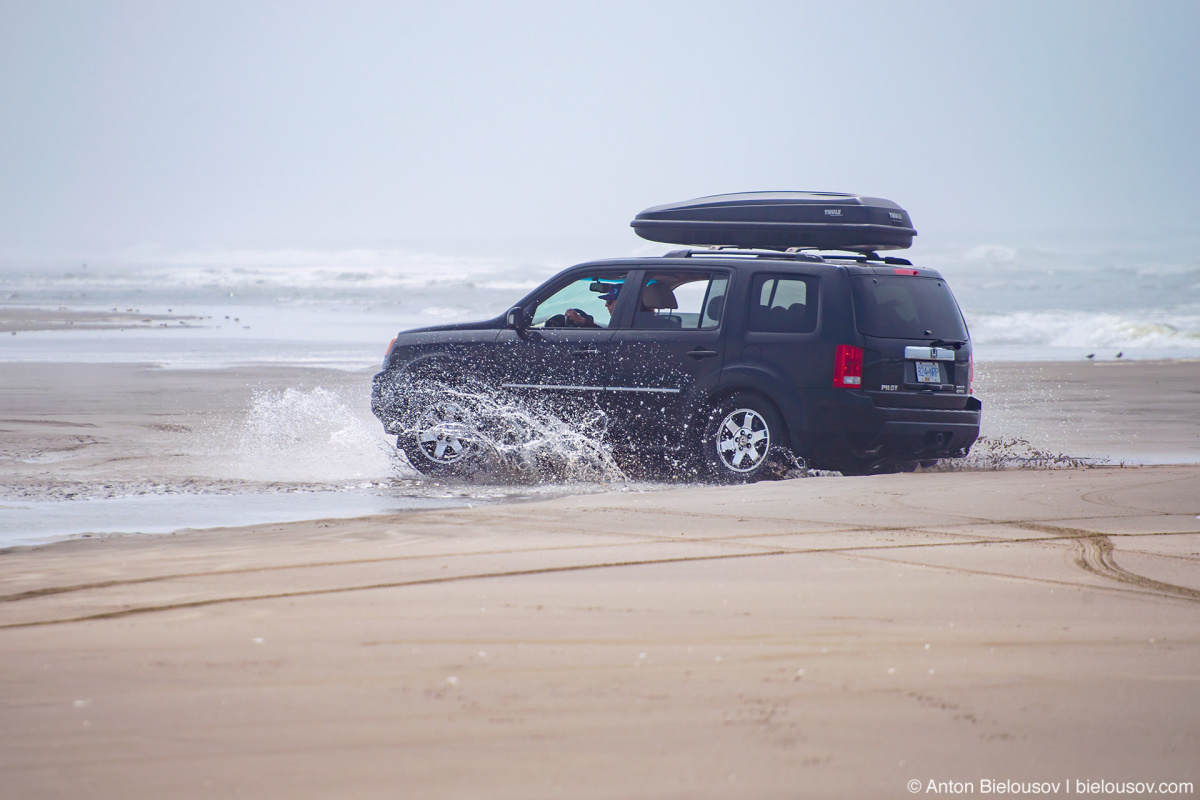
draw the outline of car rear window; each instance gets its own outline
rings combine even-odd
[[[941,279],[903,276],[865,276],[852,279],[853,294],[858,330],[865,335],[887,338],[922,339],[935,338],[950,341],[965,341],[969,337],[959,309],[945,281]]]

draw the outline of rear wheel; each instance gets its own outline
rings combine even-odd
[[[753,482],[774,472],[775,454],[783,446],[783,426],[774,408],[760,396],[747,393],[739,393],[716,405],[711,409],[702,428],[698,448],[701,462],[709,476],[721,482],[734,483]]]

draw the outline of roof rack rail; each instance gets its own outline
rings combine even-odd
[[[834,261],[853,261],[859,263],[877,262],[889,265],[912,266],[912,262],[905,258],[893,257],[881,257],[877,252],[871,251],[867,252],[849,251],[845,255],[827,252],[822,254],[823,259]]]
[[[840,261],[851,261],[859,263],[877,262],[889,265],[912,266],[912,262],[905,258],[880,256],[876,251],[848,251],[844,254],[827,252],[818,253],[809,248],[789,248],[785,250],[743,248],[726,245],[701,248],[689,248],[669,251],[662,257],[671,258],[689,258],[697,256],[752,256],[761,258],[790,259],[813,262]]]
[[[703,248],[691,248],[669,251],[662,257],[669,258],[689,258],[697,256],[751,256],[763,258],[786,259],[791,259],[803,261],[820,262],[825,261],[820,255],[793,248],[785,251],[769,249],[762,249],[740,248],[733,246],[722,245]]]

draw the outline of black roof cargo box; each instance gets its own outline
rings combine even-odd
[[[790,248],[847,250],[861,252],[909,248],[916,233],[907,212],[890,200],[842,193],[808,192],[755,192],[717,195],[652,207],[638,214],[631,224],[638,235],[648,240],[673,244],[783,250]]]

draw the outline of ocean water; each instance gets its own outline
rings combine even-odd
[[[937,247],[928,251],[916,262],[939,269],[951,284],[969,325],[977,359],[1012,361],[1071,360],[1087,357],[1149,359],[1196,358],[1200,349],[1200,236],[1180,236],[1144,241],[1053,241],[1021,246],[982,244]]]
[[[82,334],[67,329],[10,335],[0,346],[0,361],[87,361],[160,364],[181,367],[218,367],[236,364],[276,363],[353,369],[379,362],[390,339],[401,329],[497,315],[539,282],[528,265],[497,260],[377,251],[321,252],[275,251],[111,257],[67,264],[61,259],[0,259],[0,307],[114,311],[183,318],[164,325]]]
[[[284,363],[359,368],[377,362],[395,332],[417,326],[494,317],[570,262],[495,256],[460,256],[388,250],[324,252],[280,250],[195,253],[129,252],[83,260],[63,257],[0,255],[0,306],[124,311],[192,317],[181,324],[84,336],[68,330],[9,335],[0,347],[0,360],[153,362],[171,366],[220,366],[238,363]],[[978,360],[1030,361],[1085,358],[1200,358],[1200,237],[1178,236],[1171,240],[1005,244],[973,242],[932,245],[911,251],[915,263],[939,269],[952,285],[969,324]],[[643,243],[624,252],[597,255],[657,255],[669,248]]]
[[[610,471],[571,471],[580,433],[542,426],[573,446],[557,448],[550,433],[531,439],[531,451],[561,455],[562,467],[523,477],[510,475],[489,485],[456,485],[425,481],[403,461],[368,411],[369,378],[393,335],[416,326],[496,317],[533,288],[575,260],[408,252],[399,250],[173,252],[142,250],[77,257],[0,253],[0,309],[14,311],[121,312],[154,322],[101,329],[0,332],[0,366],[24,362],[153,364],[166,369],[218,370],[241,365],[331,368],[347,376],[335,386],[254,392],[234,414],[170,441],[177,458],[169,464],[145,460],[135,481],[75,474],[67,466],[46,480],[0,492],[0,545],[29,544],[89,532],[119,531],[154,532],[275,520],[346,516],[598,491],[659,489]],[[1200,358],[1200,240],[1181,236],[1172,240],[1009,243],[969,242],[925,246],[910,253],[915,263],[939,269],[952,285],[971,330],[977,361],[1014,361]],[[44,472],[60,455],[50,452],[0,455]],[[595,256],[649,256],[670,248],[643,244]]]

